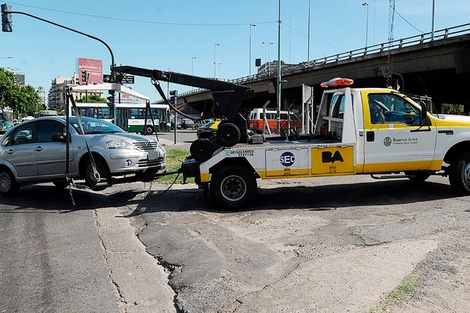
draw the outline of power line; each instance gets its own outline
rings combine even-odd
[[[396,10],[394,6],[393,9],[398,16],[402,18],[405,22],[416,30],[421,33],[425,33],[413,25],[407,20],[397,11]]]
[[[204,27],[227,26],[245,26],[250,23],[185,23],[165,22],[153,21],[133,19],[120,18],[107,16],[96,15],[80,13],[68,11],[54,9],[29,5],[19,4],[21,3],[10,2],[12,4],[31,8],[48,11],[66,14],[88,17],[102,19],[113,20],[117,21],[138,23],[151,24],[161,25],[184,26],[199,26]],[[267,21],[263,22],[256,22],[256,24],[262,24],[277,23],[277,21]]]

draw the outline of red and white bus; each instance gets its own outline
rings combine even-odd
[[[278,132],[277,125],[277,110],[266,110],[263,114],[263,108],[255,108],[249,113],[248,118],[248,128],[253,131],[257,133],[263,133],[263,127],[265,133]],[[284,111],[280,111],[280,125],[281,131],[286,131],[289,129],[293,131],[299,130],[302,126],[301,120],[292,112]]]

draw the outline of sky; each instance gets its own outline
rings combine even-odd
[[[280,42],[281,59],[286,63],[295,64],[360,48],[365,46],[387,42],[389,37],[389,0],[281,0],[141,0],[133,1],[111,0],[88,0],[74,1],[52,0],[45,1],[29,0],[6,1],[12,7],[12,11],[25,12],[99,38],[108,44],[113,52],[116,65],[126,65],[177,72],[219,79],[234,79],[256,73],[255,58],[263,60],[278,60],[278,42]],[[108,49],[98,41],[22,14],[13,14],[13,33],[0,32],[0,67],[9,68],[26,76],[26,83],[36,88],[40,86],[48,91],[53,79],[60,76],[72,76],[77,70],[77,58],[102,59],[104,74],[109,74],[111,59]],[[397,39],[431,32],[433,25],[432,7],[435,2],[434,27],[436,31],[470,22],[470,0],[395,0],[395,10],[393,28],[393,38]],[[136,77],[135,84],[128,86],[155,101],[161,99],[149,79]],[[189,91],[191,87],[170,84],[167,88],[181,92]],[[281,33],[278,37],[279,11],[281,15]]]

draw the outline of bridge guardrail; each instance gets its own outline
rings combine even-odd
[[[434,33],[430,32],[424,33],[417,35],[403,38],[384,43],[377,44],[341,53],[320,58],[306,62],[290,65],[283,65],[281,69],[281,74],[293,74],[317,67],[323,66],[327,64],[337,63],[341,61],[349,61],[355,58],[363,57],[379,53],[387,52],[412,46],[429,43],[435,41],[442,40],[467,34],[470,34],[470,23],[460,25],[435,31]],[[277,70],[268,73],[256,74],[239,78],[227,80],[229,82],[239,84],[243,84],[264,79],[270,77],[277,77]],[[182,93],[179,97],[206,91],[205,89],[197,89],[195,90]]]

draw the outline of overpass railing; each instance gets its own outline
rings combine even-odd
[[[388,52],[398,49],[425,44],[440,40],[445,40],[452,37],[456,37],[470,33],[470,23],[460,25],[431,32],[423,33],[419,35],[412,36],[370,46],[320,58],[306,62],[295,64],[283,64],[281,70],[281,75],[297,73],[323,66],[329,64],[338,63],[342,61],[350,61],[354,59],[381,53]],[[237,84],[244,84],[277,76],[277,70],[228,80],[226,81]],[[180,94],[179,97],[206,91],[203,89],[198,89]]]

